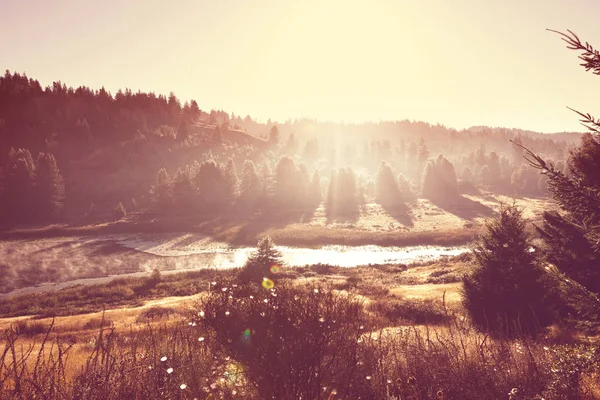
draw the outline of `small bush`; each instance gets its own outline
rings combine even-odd
[[[461,276],[453,270],[448,268],[443,268],[430,273],[425,283],[439,284],[461,282]]]
[[[443,306],[437,301],[430,299],[422,300],[389,298],[387,299],[379,300],[368,305],[368,310],[384,317],[394,324],[403,323],[422,325],[437,325],[447,323],[450,318]]]
[[[83,329],[86,330],[97,330],[101,328],[109,327],[113,325],[113,321],[109,319],[105,319],[104,317],[101,317],[97,318],[93,318],[88,321],[83,325]]]
[[[374,298],[381,297],[385,296],[389,294],[389,287],[379,283],[375,283],[362,281],[357,286],[357,292],[362,295]]]
[[[170,316],[179,314],[179,311],[171,307],[155,306],[149,308],[141,313],[137,319],[137,322],[147,322],[147,320],[162,319],[169,318]]]
[[[50,326],[40,321],[24,320],[18,320],[13,327],[16,333],[20,335],[30,336],[42,334],[46,333]]]
[[[320,275],[328,275],[333,273],[332,269],[336,268],[329,264],[325,264],[319,263],[314,265],[310,267],[312,271],[313,271]]]

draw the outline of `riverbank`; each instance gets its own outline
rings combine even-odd
[[[37,319],[52,318],[58,316],[95,313],[110,309],[140,307],[149,301],[156,301],[162,298],[195,296],[211,290],[211,282],[232,277],[237,271],[230,269],[201,269],[203,270],[153,274],[144,273],[125,277],[108,277],[96,282],[81,282],[75,286],[52,290],[23,292],[10,296],[3,296],[0,306],[0,318],[9,318],[23,316],[32,316]],[[281,279],[288,279],[298,283],[311,283],[331,287],[338,290],[350,290],[366,298],[376,300],[380,297],[389,295],[411,298],[423,298],[442,297],[444,291],[448,291],[447,298],[454,299],[458,294],[458,289],[454,287],[472,259],[469,253],[405,265],[393,264],[367,265],[350,268],[319,264],[302,267],[285,267],[280,269],[277,276]]]

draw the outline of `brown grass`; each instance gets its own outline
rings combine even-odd
[[[143,398],[152,400],[162,398],[187,399],[197,398],[252,399],[264,398],[263,393],[284,393],[283,398],[301,398],[430,399],[503,399],[516,387],[521,399],[598,399],[600,365],[597,361],[598,347],[576,343],[556,344],[546,341],[492,339],[475,331],[466,321],[450,319],[438,327],[422,326],[393,327],[376,330],[368,329],[376,319],[356,308],[356,298],[320,286],[317,294],[314,286],[277,284],[275,292],[232,286],[229,280],[226,287],[221,281],[206,299],[202,300],[194,311],[194,319],[171,318],[152,323],[132,321],[129,326],[106,327],[96,334],[85,332],[74,335],[58,328],[61,324],[57,318],[55,330],[30,335],[10,329],[0,333],[0,398],[105,399]],[[130,318],[115,312],[91,319],[99,326],[107,326],[106,321]],[[248,327],[255,351],[249,352],[237,338]],[[155,303],[145,308],[146,312],[161,307],[175,306]],[[360,313],[356,318],[338,318],[347,312]],[[295,370],[301,360],[307,368]],[[285,324],[293,324],[295,329],[285,330]],[[408,313],[420,313],[420,304],[416,308]],[[199,318],[197,310],[206,311]]]

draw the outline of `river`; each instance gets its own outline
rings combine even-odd
[[[56,263],[58,259],[67,266],[71,258],[82,264],[96,265],[101,261],[112,265],[123,260],[125,256],[119,253],[105,257],[99,256],[89,256],[105,243],[113,243],[124,249],[131,249],[152,258],[133,269],[144,272],[121,271],[115,269],[113,274],[100,277],[83,274],[61,282],[48,283],[17,289],[0,296],[13,295],[59,289],[80,284],[95,284],[108,282],[116,277],[131,277],[148,275],[153,268],[161,268],[163,273],[173,273],[208,268],[223,269],[241,267],[255,248],[251,247],[234,247],[222,242],[217,242],[207,237],[185,234],[112,236],[93,238],[67,238],[38,240],[31,244],[27,252],[36,256],[29,262]],[[321,263],[344,267],[353,267],[372,264],[408,264],[435,260],[445,256],[455,256],[470,251],[468,246],[453,247],[435,246],[388,247],[374,245],[360,246],[328,245],[314,248],[286,246],[275,246],[281,253],[284,264],[291,267],[309,265]],[[88,253],[83,253],[83,248],[87,249]]]

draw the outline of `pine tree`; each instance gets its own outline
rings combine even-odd
[[[200,199],[200,206],[203,211],[213,211],[223,207],[223,200],[225,197],[227,191],[225,178],[220,166],[213,160],[208,160],[201,163],[198,171],[194,179],[194,183],[198,191]]]
[[[283,265],[281,252],[276,249],[273,242],[269,236],[266,236],[258,242],[256,251],[251,254],[245,264],[240,273],[240,278],[246,281],[254,281],[260,284],[265,278],[274,279],[275,270],[271,267],[280,267]]]
[[[481,169],[478,174],[478,179],[481,186],[486,189],[492,189],[493,187],[494,179],[493,181],[492,173],[488,165],[484,165]]]
[[[458,194],[458,186],[456,173],[452,164],[446,158],[441,155],[439,155],[437,159],[428,163],[423,174],[422,185],[422,195],[434,201],[445,202],[454,199]]]
[[[260,173],[260,186],[261,190],[260,199],[261,205],[263,208],[271,204],[275,196],[275,180],[270,166],[267,160],[265,158],[261,165],[259,173]]]
[[[65,199],[65,187],[63,182],[63,178],[57,166],[56,160],[52,154],[40,153],[37,159],[34,178],[34,183],[35,201],[37,208],[37,215],[43,220],[51,220],[57,217],[60,213],[64,205]]]
[[[390,165],[386,162],[382,161],[376,176],[375,191],[376,201],[385,206],[395,206],[402,202],[401,195],[397,181]]]
[[[298,149],[298,145],[294,133],[291,133],[289,136],[285,146],[284,151],[288,154],[292,155],[296,153]]]
[[[359,196],[359,192],[354,171],[350,168],[342,168],[336,171],[332,171],[328,191],[326,207],[327,207],[327,213],[331,215],[342,214],[352,214],[358,212]]]
[[[279,143],[280,138],[279,137],[279,130],[277,126],[278,125],[273,125],[270,131],[269,136],[269,143],[273,146],[277,146]]]
[[[413,200],[415,197],[415,195],[412,190],[410,181],[406,178],[404,174],[400,173],[399,173],[397,178],[398,186],[402,200],[405,201]]]
[[[250,160],[245,160],[242,170],[242,173],[240,183],[240,195],[239,200],[244,207],[252,208],[256,207],[261,195],[261,185],[260,178],[254,163]]]
[[[33,216],[35,203],[34,198],[34,177],[35,165],[32,157],[29,151],[24,149],[15,150],[11,149],[8,156],[7,166],[4,173],[2,197],[1,198],[3,217],[4,221],[9,221],[13,223],[19,223],[31,221]]]
[[[419,142],[418,149],[417,159],[421,165],[425,165],[429,157],[430,153],[428,148],[423,138],[421,138]]]
[[[187,139],[189,137],[190,133],[188,125],[188,123],[182,118],[179,125],[177,133],[177,139],[183,141]]]
[[[463,305],[468,312],[475,326],[482,330],[497,334],[516,335],[523,333],[534,334],[553,322],[554,314],[552,310],[554,299],[549,279],[532,244],[530,235],[525,230],[526,222],[523,218],[521,210],[513,205],[502,207],[498,218],[488,223],[486,233],[481,236],[475,246],[474,253],[476,264],[474,270],[463,278]]]
[[[165,168],[162,168],[158,171],[156,180],[155,185],[152,186],[150,195],[157,208],[163,211],[167,211],[170,210],[173,202],[172,183],[170,178]]]
[[[274,189],[276,202],[279,206],[292,207],[297,204],[298,196],[299,195],[298,186],[299,182],[297,180],[298,175],[297,168],[293,160],[288,155],[280,158],[275,169],[275,176]]]
[[[197,200],[197,193],[192,181],[189,168],[185,168],[184,170],[178,169],[171,182],[172,196],[176,211],[180,213],[188,213],[194,208]]]
[[[321,201],[322,197],[322,193],[321,186],[319,171],[315,170],[311,181],[309,190],[310,194],[310,201],[313,206],[318,206]]]
[[[225,182],[225,202],[231,203],[236,200],[239,194],[239,182],[238,177],[233,159],[229,158],[223,169],[224,178]]]

